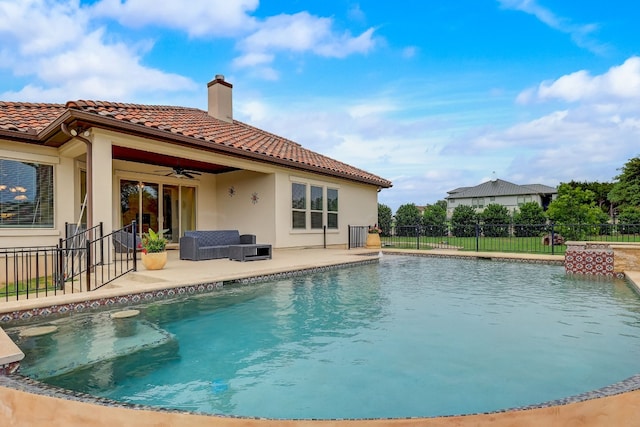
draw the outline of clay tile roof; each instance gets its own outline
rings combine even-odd
[[[42,130],[63,113],[66,109],[64,105],[58,104],[25,103],[9,102],[4,102],[0,101],[0,130],[15,131],[23,133],[35,133]]]
[[[263,156],[265,160],[278,159],[293,166],[298,165],[319,169],[330,175],[346,176],[357,181],[362,181],[383,187],[391,187],[391,182],[380,177],[307,149],[295,142],[235,120],[231,123],[219,120],[208,115],[205,111],[193,108],[172,106],[132,104],[101,101],[77,100],[68,102],[64,105],[56,104],[33,104],[0,102],[0,129],[25,131],[30,128],[40,131],[66,110],[77,110],[114,120],[117,129],[117,121],[141,126],[141,132],[148,128],[176,135],[181,135],[214,145],[221,145]]]

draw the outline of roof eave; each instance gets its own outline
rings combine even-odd
[[[150,128],[139,124],[126,122],[74,109],[69,109],[38,134],[40,137],[53,135],[60,129],[60,125],[70,119],[80,121],[110,130],[127,133],[132,135],[149,137],[156,140],[172,143],[178,145],[196,147],[211,152],[226,154],[234,157],[267,163],[277,164],[286,167],[321,174],[326,176],[337,177],[352,181],[376,186],[382,188],[389,188],[393,185],[390,181],[370,179],[327,169],[249,151],[239,148],[218,143],[214,143],[189,136],[172,133],[160,129]]]

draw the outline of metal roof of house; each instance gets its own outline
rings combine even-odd
[[[209,116],[206,111],[195,108],[78,100],[60,104],[8,102],[0,102],[0,137],[53,146],[63,145],[68,138],[62,140],[59,129],[62,123],[77,122],[88,126],[108,129],[170,143],[191,146],[201,149],[308,171],[388,188],[393,185],[390,181],[360,169],[307,149],[295,142],[236,120],[228,122]]]
[[[495,179],[486,182],[474,187],[462,187],[448,192],[448,199],[472,198],[479,197],[505,196],[518,195],[541,194],[553,194],[557,193],[557,189],[545,185],[539,184],[519,185],[499,179]]]

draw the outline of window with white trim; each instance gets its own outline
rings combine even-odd
[[[321,230],[326,225],[328,229],[338,229],[338,189],[323,186],[292,182],[292,229],[297,230],[311,229],[312,230]]]
[[[34,162],[20,161],[5,159],[0,159],[0,228],[54,228],[54,197],[53,166]]]

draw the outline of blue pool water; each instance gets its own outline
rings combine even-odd
[[[27,354],[21,372],[45,382],[107,398],[140,404],[218,414],[277,418],[376,418],[430,416],[485,412],[538,403],[590,391],[640,373],[640,299],[623,281],[589,281],[565,275],[563,267],[490,261],[386,256],[377,263],[274,282],[230,287],[208,294],[138,306],[141,314],[135,318],[114,320],[106,313],[87,313],[47,322],[58,326],[58,332],[39,338],[19,338],[25,325],[6,330]]]

